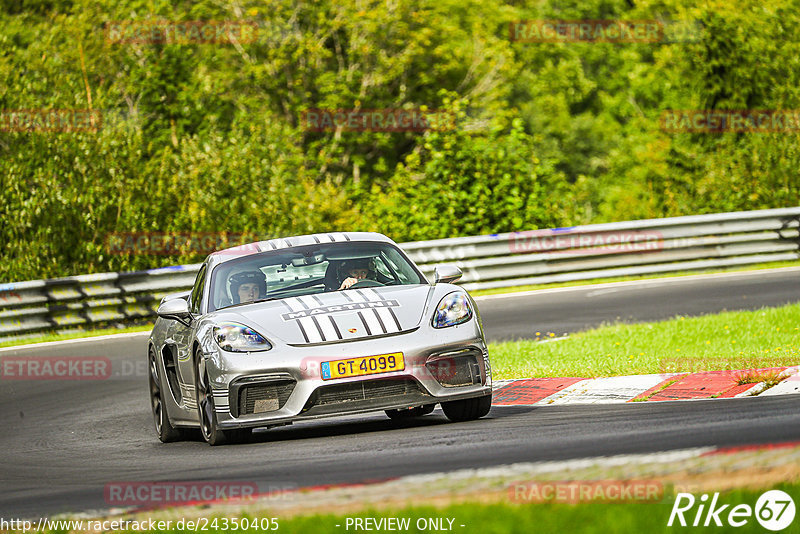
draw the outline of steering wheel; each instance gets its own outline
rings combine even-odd
[[[363,279],[350,286],[350,288],[363,288],[370,287],[383,286],[383,284],[374,280],[367,279]]]

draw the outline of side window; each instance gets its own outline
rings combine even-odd
[[[191,312],[196,314],[200,313],[200,306],[202,301],[206,269],[206,264],[204,264],[199,271],[192,290],[190,308]]]
[[[396,252],[390,250],[380,256],[387,263],[386,270],[391,270],[396,274],[400,281],[400,283],[408,283],[410,279],[406,271],[407,267],[404,262],[398,260]]]
[[[384,260],[380,257],[376,257],[374,262],[377,272],[385,278],[385,279],[394,280],[394,277],[391,271],[384,262]]]

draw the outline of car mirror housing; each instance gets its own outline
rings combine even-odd
[[[462,276],[462,272],[460,268],[453,264],[444,264],[435,266],[435,283],[451,283],[459,280]]]
[[[182,298],[175,298],[161,303],[157,310],[157,315],[163,318],[176,320],[186,325],[190,322],[191,318],[188,302]]]

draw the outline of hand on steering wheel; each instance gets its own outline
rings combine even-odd
[[[341,290],[352,288],[363,288],[370,287],[383,286],[383,284],[374,280],[368,279],[358,279],[351,277],[349,277],[341,284],[340,289]]]
[[[368,279],[363,279],[350,286],[352,288],[359,288],[372,287],[383,286],[383,284],[374,280]]]

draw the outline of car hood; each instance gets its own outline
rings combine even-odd
[[[351,289],[283,299],[241,306],[220,311],[215,314],[215,321],[229,320],[242,323],[253,328],[273,341],[278,340],[291,345],[299,345],[365,338],[408,331],[417,328],[423,319],[433,288],[427,285],[415,285]]]

